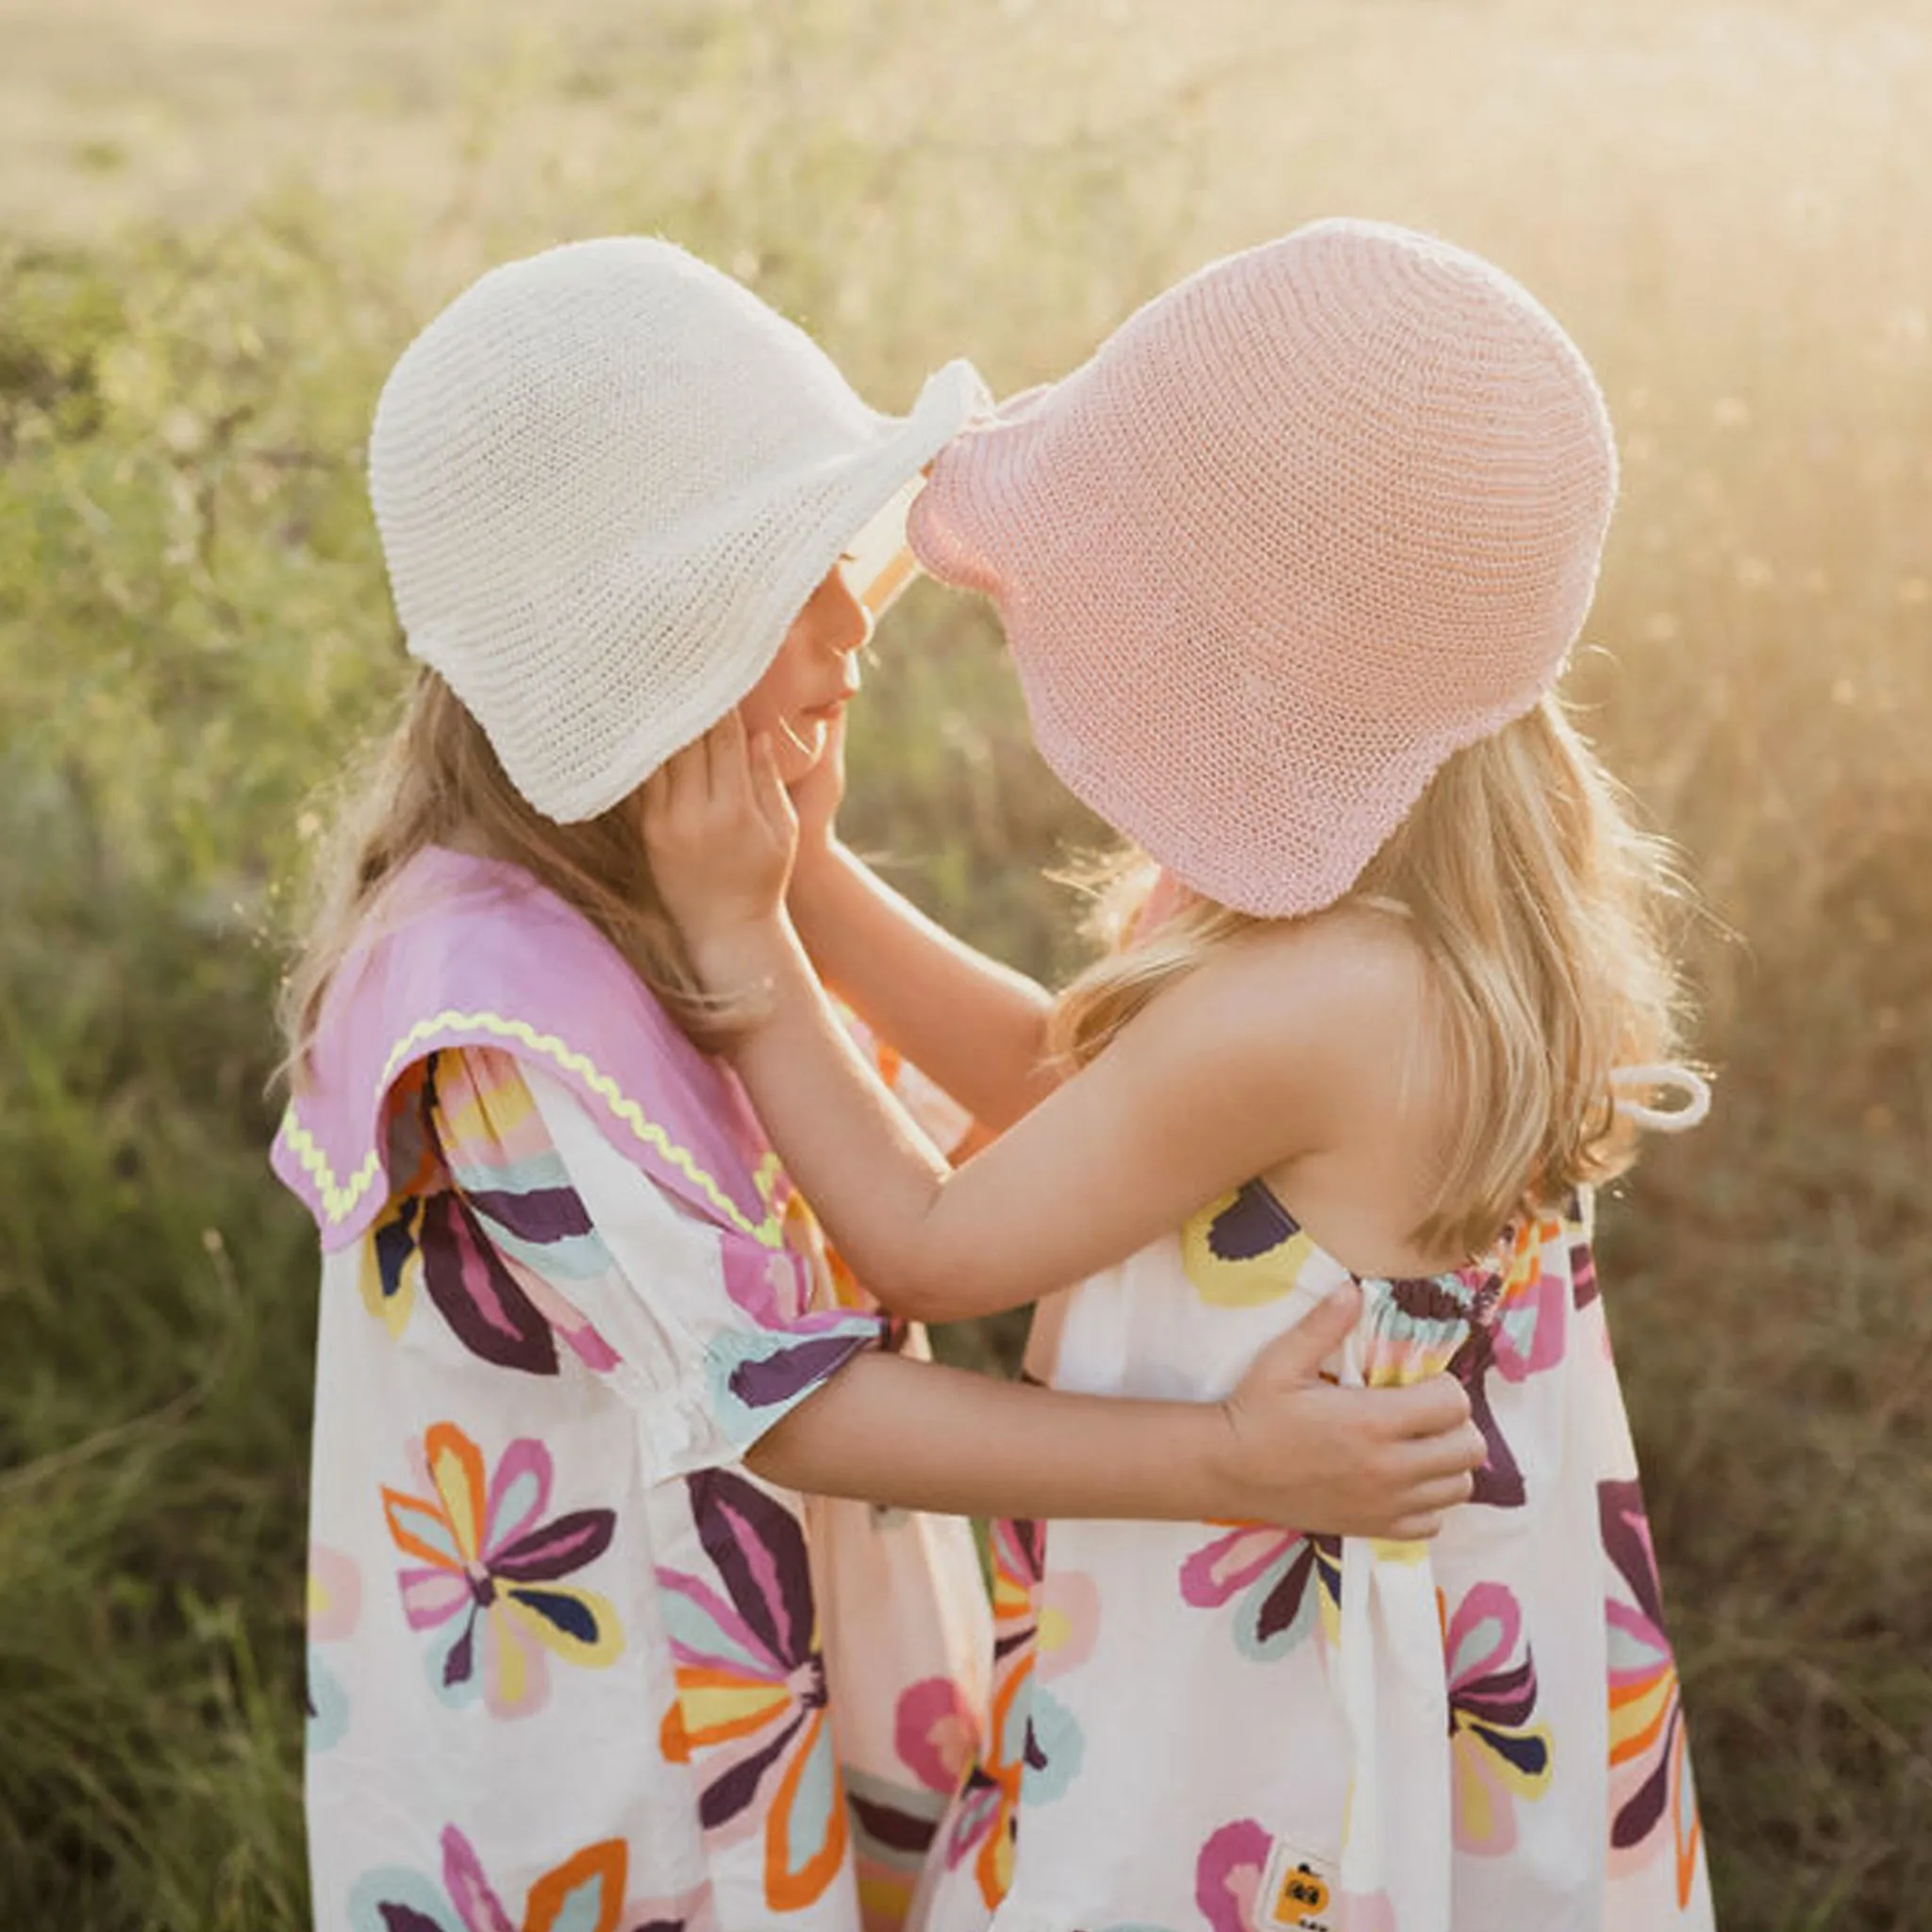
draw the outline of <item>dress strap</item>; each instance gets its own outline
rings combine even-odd
[[[1608,1077],[1612,1090],[1668,1091],[1680,1096],[1680,1104],[1666,1108],[1656,1107],[1631,1093],[1616,1092],[1614,1100],[1615,1110],[1640,1126],[1655,1132],[1682,1133],[1701,1124],[1709,1113],[1713,1095],[1707,1078],[1679,1061],[1613,1068]]]

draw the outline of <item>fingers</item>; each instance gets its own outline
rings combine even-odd
[[[745,788],[748,758],[747,735],[741,713],[734,706],[707,735],[708,780],[712,801],[722,803],[737,795]]]
[[[789,846],[797,832],[797,819],[789,794],[778,771],[775,751],[768,735],[760,734],[750,747],[750,785],[753,802],[763,823],[776,843]]]
[[[1440,1512],[1416,1512],[1397,1519],[1387,1531],[1387,1540],[1397,1541],[1421,1541],[1432,1540],[1439,1535],[1443,1524]]]
[[[1459,1382],[1448,1374],[1438,1374],[1424,1381],[1385,1392],[1385,1414],[1400,1436],[1424,1439],[1451,1432],[1469,1421],[1471,1410],[1468,1394]]]
[[[1405,1499],[1408,1510],[1441,1514],[1470,1500],[1474,1491],[1474,1475],[1464,1471],[1419,1484],[1411,1494]]]
[[[673,753],[645,781],[644,799],[647,814],[661,824],[705,792],[705,745],[701,738]]]
[[[1361,1291],[1354,1282],[1346,1282],[1337,1289],[1297,1324],[1267,1346],[1257,1359],[1255,1369],[1263,1370],[1268,1380],[1314,1381],[1320,1377],[1321,1364],[1346,1340],[1359,1313]]]
[[[1430,1438],[1407,1440],[1389,1446],[1389,1467],[1399,1481],[1411,1482],[1473,1475],[1488,1459],[1488,1443],[1473,1423],[1467,1423]]]

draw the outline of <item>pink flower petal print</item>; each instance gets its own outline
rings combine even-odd
[[[1183,1600],[1197,1607],[1210,1608],[1224,1606],[1279,1559],[1289,1543],[1296,1540],[1296,1533],[1262,1524],[1242,1524],[1192,1553],[1184,1562],[1179,1575]]]
[[[1379,1890],[1370,1894],[1341,1892],[1337,1894],[1338,1932],[1398,1932],[1397,1922],[1392,1902],[1387,1893]]]
[[[453,1824],[442,1833],[443,1883],[453,1905],[461,1916],[466,1932],[519,1932],[485,1875],[475,1851],[464,1835]]]
[[[1047,1574],[1036,1591],[1036,1682],[1051,1681],[1077,1668],[1091,1657],[1098,1638],[1101,1607],[1098,1587],[1091,1574],[1058,1569]]]
[[[704,1471],[687,1479],[694,1516],[703,1543],[741,1618],[757,1632],[768,1654],[791,1665],[801,1661],[814,1647],[816,1619],[800,1525],[783,1506],[748,1483],[724,1472]]]
[[[672,1649],[675,1662],[688,1668],[724,1670],[775,1683],[784,1677],[787,1666],[774,1656],[758,1633],[702,1579],[690,1574],[660,1568],[657,1573],[658,1587],[673,1600],[666,1607]]]
[[[914,1684],[902,1693],[895,1711],[894,1739],[899,1757],[925,1790],[949,1794],[956,1790],[976,1746],[976,1728],[961,1687],[951,1677],[933,1677]]]
[[[475,1598],[470,1576],[461,1571],[412,1568],[398,1572],[398,1580],[407,1621],[411,1629],[421,1630],[435,1627],[469,1607]]]
[[[547,1513],[554,1476],[553,1461],[547,1449],[540,1439],[525,1437],[513,1440],[500,1457],[489,1486],[482,1556],[492,1566],[496,1552],[530,1529]]]
[[[344,1554],[321,1543],[309,1544],[307,1634],[311,1641],[332,1641],[352,1634],[360,1616],[360,1574],[354,1561]]]
[[[1477,1583],[1462,1598],[1448,1624],[1444,1646],[1451,1691],[1471,1684],[1507,1660],[1521,1636],[1521,1610],[1512,1593],[1501,1583]]]
[[[1274,1844],[1270,1834],[1254,1820],[1241,1820],[1219,1828],[1205,1843],[1196,1864],[1196,1906],[1213,1932],[1257,1932],[1259,1891]]]
[[[518,1620],[500,1612],[482,1616],[482,1679],[486,1705],[493,1716],[508,1718],[529,1715],[545,1707],[549,1693],[548,1668],[545,1650]]]

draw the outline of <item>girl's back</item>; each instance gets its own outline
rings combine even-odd
[[[1431,1544],[1382,1544],[1233,1524],[1013,1525],[994,1540],[1008,1623],[989,1752],[956,1810],[930,1881],[929,1927],[1029,1928],[1096,1926],[1374,1926],[1384,1898],[1397,1924],[1482,1928],[1662,1926],[1708,1915],[1673,1660],[1657,1619],[1658,1586],[1591,1258],[1591,1191],[1579,1188],[1559,1211],[1521,1214],[1479,1260],[1436,1271],[1411,1240],[1457,1128],[1457,1086],[1424,952],[1388,911],[1349,908],[1245,938],[1300,1008],[1319,1003],[1341,1086],[1323,1150],[1227,1192],[1174,1231],[1051,1303],[1037,1322],[1028,1370],[1062,1390],[1148,1398],[1220,1399],[1260,1348],[1352,1278],[1364,1291],[1356,1336],[1331,1367],[1345,1383],[1400,1384],[1444,1369],[1462,1382],[1490,1451],[1471,1498]]]

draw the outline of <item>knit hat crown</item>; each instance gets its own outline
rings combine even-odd
[[[1279,917],[1317,909],[1347,890],[1447,757],[1529,709],[1556,681],[1591,603],[1616,486],[1615,455],[1605,404],[1580,353],[1550,314],[1499,269],[1454,246],[1387,225],[1330,220],[1211,264],[1140,309],[1071,376],[1019,397],[941,454],[908,525],[915,552],[936,575],[989,591],[1000,608],[1042,755],[1078,796],[1200,893],[1251,913]]]
[[[794,616],[869,520],[894,502],[935,453],[985,402],[977,375],[962,361],[940,371],[903,422],[869,409],[811,339],[735,281],[667,242],[623,236],[568,245],[492,270],[454,301],[405,351],[381,391],[369,453],[370,488],[397,609],[410,652],[441,672],[486,732],[511,780],[537,809],[560,822],[606,810],[742,698],[773,660]]]

